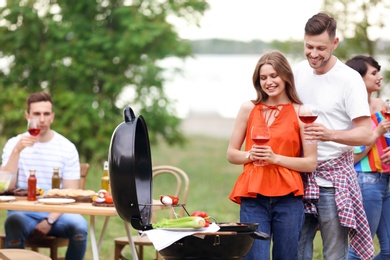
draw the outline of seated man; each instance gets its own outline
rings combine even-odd
[[[19,135],[8,140],[3,149],[1,170],[7,171],[18,174],[9,188],[17,187],[27,189],[27,181],[30,169],[36,169],[37,187],[46,190],[51,189],[51,179],[53,172],[53,168],[59,168],[62,181],[62,188],[73,189],[79,189],[80,170],[79,157],[76,146],[63,136],[56,132],[50,128],[54,118],[53,105],[51,97],[48,93],[42,92],[30,94],[27,100],[27,110],[25,116],[27,120],[34,117],[39,119],[39,126],[40,132],[37,136],[33,136],[26,132]],[[14,211],[9,211],[4,225],[6,234],[5,248],[24,248],[26,239],[31,235],[38,236],[52,235],[69,239],[69,245],[66,254],[66,259],[73,260],[83,259],[86,251],[88,230],[88,225],[83,216],[76,214],[66,214],[42,212]]]

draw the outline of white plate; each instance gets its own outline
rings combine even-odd
[[[203,231],[207,229],[208,228],[156,228],[160,230],[173,231],[193,231],[191,232],[196,231]]]
[[[0,196],[0,202],[7,202],[12,201],[17,199],[13,196]]]
[[[42,198],[37,200],[39,201],[37,202],[41,203],[54,205],[58,205],[65,204],[74,203],[75,201],[75,199],[65,198]]]

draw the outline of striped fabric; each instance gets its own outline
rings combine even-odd
[[[390,165],[386,165],[381,163],[380,158],[383,154],[383,150],[389,146],[390,142],[390,138],[386,138],[385,136],[380,136],[376,141],[374,145],[365,157],[361,159],[358,163],[356,163],[354,167],[357,172],[390,172]],[[384,118],[381,112],[377,112],[371,115],[372,126],[374,130],[378,125]],[[365,146],[357,146],[354,150],[355,154],[363,152],[365,150]]]
[[[80,178],[80,172],[79,155],[75,145],[59,133],[55,132],[53,138],[47,142],[37,142],[31,147],[26,147],[20,154],[18,165],[18,177],[16,187],[27,189],[27,180],[29,176],[29,169],[36,169],[37,187],[46,191],[51,189],[51,178],[55,167],[60,169],[60,175],[62,179],[74,180]],[[6,164],[15,146],[22,136],[29,134],[26,132],[10,139],[9,139],[4,147],[2,157],[2,165]]]

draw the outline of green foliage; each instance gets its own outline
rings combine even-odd
[[[365,54],[375,56],[376,50],[376,42],[379,36],[370,35],[370,31],[374,28],[380,29],[385,26],[384,19],[386,19],[385,10],[389,8],[389,4],[382,0],[360,1],[346,0],[324,0],[323,5],[323,10],[324,10],[335,18],[337,22],[338,30],[340,32],[340,36],[346,40],[336,49],[335,54],[342,59],[346,59],[355,54]],[[374,14],[376,19],[372,19]]]
[[[0,98],[1,127],[5,136],[12,136],[25,130],[24,112],[25,100],[29,93],[42,90],[51,92],[55,105],[56,118],[53,128],[67,137],[76,144],[82,157],[89,162],[94,157],[102,159],[106,157],[112,132],[122,120],[122,108],[128,105],[135,109],[137,115],[142,114],[156,121],[149,120],[149,128],[152,144],[160,136],[170,143],[182,143],[185,137],[177,130],[180,122],[172,105],[172,101],[164,93],[163,69],[156,65],[158,61],[170,56],[185,57],[191,55],[190,45],[179,38],[175,29],[167,20],[167,16],[175,16],[195,23],[209,6],[204,0],[171,0],[161,1],[153,0],[133,1],[130,5],[121,0],[107,1],[87,1],[65,0],[51,1],[28,0],[24,1],[8,1],[5,7],[0,8],[0,58],[10,58],[9,71],[1,71],[0,90],[3,94]]]

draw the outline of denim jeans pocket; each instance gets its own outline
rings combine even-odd
[[[358,180],[361,185],[368,184],[376,184],[380,181],[381,175],[380,173],[372,172],[358,172]]]

